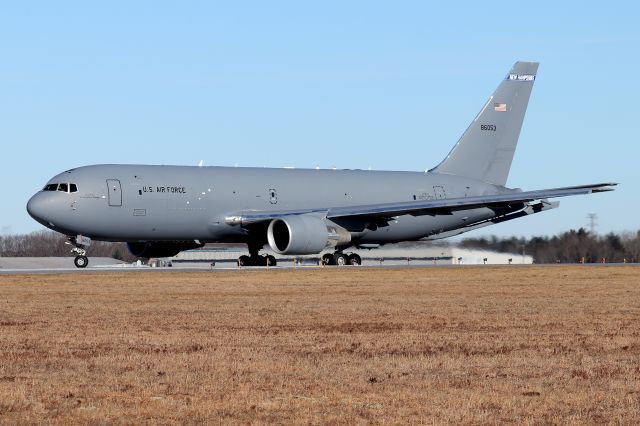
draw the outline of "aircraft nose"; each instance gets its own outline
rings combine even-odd
[[[32,218],[41,223],[46,221],[45,218],[47,210],[48,204],[44,198],[38,193],[31,197],[27,204],[27,211]]]

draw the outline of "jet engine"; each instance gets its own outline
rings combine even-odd
[[[128,242],[127,246],[131,254],[138,257],[150,258],[173,257],[182,251],[201,247],[204,245],[193,242],[175,241],[177,242]]]
[[[302,255],[319,253],[327,247],[348,244],[351,240],[351,234],[343,228],[317,216],[311,215],[295,215],[274,219],[270,222],[267,233],[267,238],[269,245],[273,251],[279,254],[283,254]]]

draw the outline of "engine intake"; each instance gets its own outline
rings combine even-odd
[[[200,244],[193,242],[187,242],[179,241],[177,242],[128,242],[127,246],[129,250],[134,256],[146,258],[152,258],[171,257],[176,255],[182,251],[201,247],[205,244]]]
[[[267,233],[267,238],[269,245],[273,251],[279,254],[287,254],[300,255],[320,253],[325,247],[348,244],[351,240],[351,234],[344,229],[326,220],[316,216],[304,215],[296,215],[283,218],[273,219],[269,225]]]

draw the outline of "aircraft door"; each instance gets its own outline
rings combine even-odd
[[[113,179],[107,179],[108,195],[108,200],[109,206],[122,206],[122,198],[121,185],[119,180]]]

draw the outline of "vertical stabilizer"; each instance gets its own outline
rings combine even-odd
[[[516,62],[510,71],[484,106],[445,159],[436,167],[429,171],[467,177],[498,185],[504,186],[507,180],[531,92],[538,68],[538,62]]]

